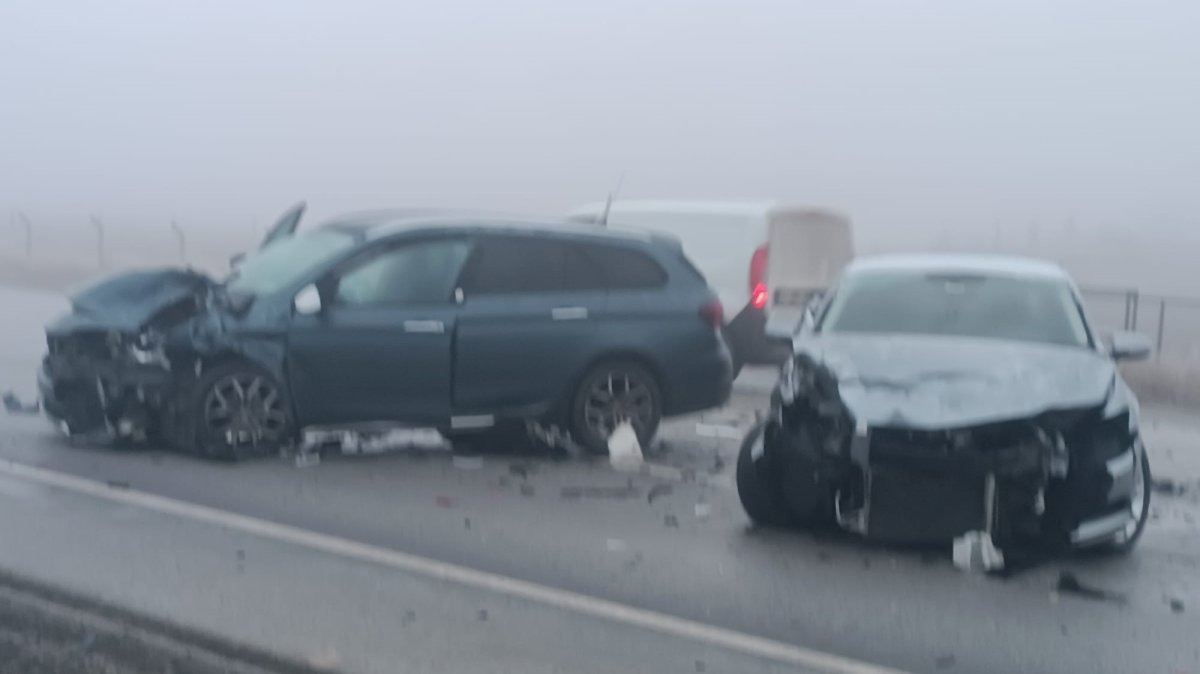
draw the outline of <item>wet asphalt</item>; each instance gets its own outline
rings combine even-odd
[[[0,459],[104,482],[113,489],[147,492],[494,573],[855,659],[917,672],[1200,672],[1200,527],[1200,471],[1195,469],[1200,423],[1185,414],[1149,411],[1147,429],[1153,457],[1169,468],[1153,506],[1152,521],[1138,549],[1129,557],[1082,555],[1045,561],[1004,579],[960,572],[951,565],[948,548],[898,548],[868,544],[845,535],[754,528],[741,510],[732,482],[738,440],[764,401],[771,372],[752,372],[740,381],[729,408],[669,422],[646,460],[655,467],[631,474],[614,471],[605,461],[520,448],[497,447],[465,459],[442,447],[402,447],[372,454],[327,453],[318,464],[299,467],[292,457],[270,457],[235,465],[208,462],[152,448],[133,451],[64,440],[37,416],[0,414]],[[169,593],[168,567],[184,568],[191,545],[219,560],[197,571],[197,582],[221,584],[253,569],[285,595],[293,572],[277,552],[238,559],[238,542],[148,515],[0,480],[0,541],[0,563],[80,589],[100,588],[112,598]],[[606,658],[616,671],[746,671],[766,668],[691,644],[611,632],[617,628],[524,612],[513,616],[517,629],[505,634],[506,657],[535,671],[601,671]],[[205,622],[208,628],[319,660],[289,639],[313,621],[282,601],[268,620],[248,607],[230,615],[188,609],[189,604],[145,600],[139,608],[168,619]],[[326,581],[333,589],[304,612],[354,613],[365,591],[348,580],[359,564],[322,558],[321,565],[348,573],[346,595],[339,600],[337,573]],[[351,658],[338,643],[364,643],[360,636],[325,626],[323,648],[343,654],[326,664],[347,671],[389,671],[360,647]],[[89,569],[90,546],[81,545],[71,560],[73,526],[82,540],[95,538],[111,525],[112,540],[176,551],[137,558],[136,551],[107,551],[107,561]],[[23,336],[0,343],[0,390],[11,380],[28,389],[31,351]],[[478,590],[455,588],[442,593],[469,610],[496,600]],[[414,600],[396,619],[440,613],[434,599]],[[466,626],[454,635],[470,651],[473,638],[494,645],[496,636]],[[140,543],[128,520],[146,518],[146,531],[172,532],[174,543],[148,535]],[[585,629],[590,650],[576,652],[559,642]],[[129,554],[145,572],[144,580],[116,561]],[[556,624],[555,645],[548,642],[548,622]],[[443,671],[467,671],[470,660]],[[633,643],[629,652],[605,644]],[[295,583],[312,581],[296,570]],[[429,648],[446,645],[430,636]],[[436,664],[412,671],[440,671]]]

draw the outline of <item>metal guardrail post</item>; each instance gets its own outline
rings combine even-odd
[[[1128,330],[1133,331],[1137,330],[1138,317],[1140,305],[1140,295],[1139,291],[1135,290],[1132,293],[1132,304],[1131,321]]]
[[[1126,331],[1130,331],[1130,325],[1132,301],[1132,291],[1127,290],[1124,295],[1124,312],[1122,330]]]

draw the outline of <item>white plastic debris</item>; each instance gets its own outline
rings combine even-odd
[[[711,514],[711,508],[709,504],[705,502],[697,502],[694,507],[694,512],[696,519],[705,520],[709,518]]]
[[[695,428],[697,436],[737,440],[741,440],[745,433],[732,425],[724,425],[701,423],[697,423]]]
[[[971,531],[953,540],[953,564],[961,570],[976,572],[980,571],[989,572],[997,571],[1004,568],[1004,559],[1002,551],[996,548],[989,533],[982,531]]]
[[[635,431],[630,423],[624,422],[616,427],[613,433],[609,436],[608,443],[611,464],[615,469],[623,471],[638,471],[643,463],[643,456],[641,447]]]
[[[316,451],[300,451],[295,456],[295,466],[298,468],[305,468],[319,465],[321,461],[320,453]]]
[[[455,455],[452,459],[452,463],[455,468],[466,470],[477,470],[483,468],[483,461],[482,457],[472,457]]]

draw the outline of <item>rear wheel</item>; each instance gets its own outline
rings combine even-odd
[[[574,439],[589,452],[603,454],[608,452],[608,438],[623,423],[630,423],[643,449],[652,440],[661,421],[662,409],[660,389],[656,380],[644,367],[630,361],[616,360],[595,366],[582,378],[573,398],[571,413],[571,432]]]
[[[292,438],[293,428],[289,405],[277,380],[263,369],[246,363],[230,363],[213,368],[204,374],[197,385],[196,416],[196,447],[202,455],[225,460],[235,460],[249,456],[274,452]]]
[[[764,441],[765,424],[761,422],[752,428],[743,441],[738,457],[736,469],[736,482],[739,498],[748,516],[757,524],[772,526],[786,526],[794,524],[797,519],[783,497],[781,485],[776,474],[764,474],[759,471],[754,459],[753,455]]]

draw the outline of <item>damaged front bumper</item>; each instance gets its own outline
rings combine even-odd
[[[38,376],[38,385],[45,413],[69,435],[105,434],[119,438],[144,439],[156,429],[160,415],[170,400],[174,390],[171,372],[161,364],[48,354],[43,360]]]
[[[800,401],[785,403],[775,394],[761,450],[752,455],[759,472],[778,475],[784,500],[795,512],[813,512],[819,505],[814,499],[831,499],[831,516],[839,527],[883,542],[942,543],[978,531],[1001,548],[1031,543],[1055,547],[1082,547],[1123,541],[1136,533],[1143,509],[1142,448],[1138,434],[1123,420],[1105,422],[1099,409],[940,431],[858,425],[836,405],[809,407]]]

